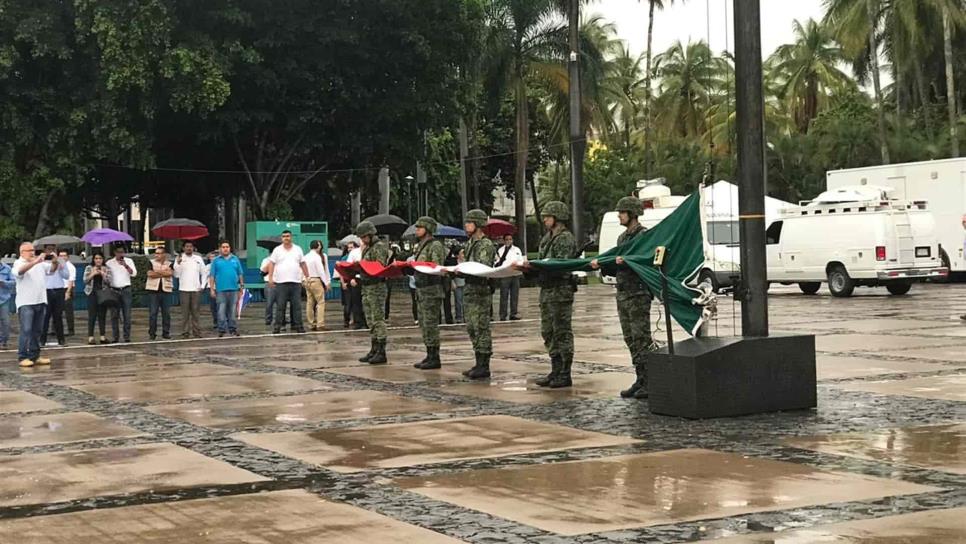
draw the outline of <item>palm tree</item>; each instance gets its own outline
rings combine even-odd
[[[717,90],[721,88],[719,75],[723,69],[721,57],[714,57],[706,42],[689,42],[686,47],[678,41],[655,59],[655,73],[660,78],[659,95],[655,102],[659,111],[654,120],[671,135],[694,138],[700,137],[705,131],[707,109],[711,106]]]
[[[644,87],[646,78],[643,72],[644,55],[635,56],[631,53],[626,44],[620,43],[614,56],[610,61],[605,80],[601,82],[602,90],[609,101],[610,115],[614,120],[616,127],[621,133],[623,145],[629,148],[631,133],[639,128],[639,121],[641,114],[641,105],[646,98],[646,92]]]
[[[928,4],[941,13],[943,25],[943,35],[948,114],[951,143],[951,152],[953,157],[958,157],[960,153],[957,126],[958,120],[953,62],[952,43],[952,28],[954,24],[959,25],[963,24],[966,14],[962,0],[928,0]]]
[[[645,132],[644,150],[645,160],[645,177],[650,177],[650,167],[651,123],[650,104],[652,68],[652,44],[654,21],[654,14],[656,9],[664,10],[665,6],[669,6],[673,4],[675,0],[647,0],[649,4],[648,19],[648,23],[645,72],[644,118]]]
[[[831,92],[855,86],[853,80],[837,66],[847,60],[842,50],[833,40],[832,34],[826,26],[809,19],[803,26],[797,19],[793,25],[795,37],[794,43],[780,46],[768,61],[772,69],[771,76],[779,79],[781,85],[777,92],[778,98],[787,101],[788,109],[792,114],[799,132],[806,133],[810,123],[824,106]]]

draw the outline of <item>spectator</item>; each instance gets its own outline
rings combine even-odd
[[[331,281],[328,264],[328,258],[320,241],[315,240],[310,243],[310,250],[304,259],[306,268],[308,273],[305,280],[306,294],[306,316],[309,326],[313,331],[325,329],[325,297],[330,287]]]
[[[14,293],[16,281],[9,266],[0,262],[0,349],[7,349],[11,327],[10,322],[10,300]]]
[[[444,298],[443,303],[443,308],[445,324],[454,324],[454,316],[452,300],[455,296],[454,292],[457,286],[453,278],[448,275],[443,277]],[[460,250],[459,245],[450,243],[448,252],[443,264],[446,266],[454,266],[458,264],[458,257]],[[461,316],[461,308],[456,308],[457,321]]]
[[[349,291],[348,299],[349,307],[348,314],[352,321],[353,328],[357,330],[368,328],[365,318],[362,300],[360,276],[356,274],[348,283],[347,287]],[[349,242],[346,248],[350,248],[346,257],[346,261],[351,263],[361,261],[362,248],[357,245],[353,242]]]
[[[220,253],[210,264],[211,272],[209,277],[210,295],[217,300],[217,309],[219,338],[229,333],[234,336],[239,336],[236,316],[239,293],[244,289],[244,270],[239,259],[232,252],[230,242],[223,240],[220,244]]]
[[[158,313],[160,308],[162,324],[162,339],[171,339],[170,330],[170,295],[173,291],[173,279],[174,273],[172,266],[167,257],[166,249],[162,246],[155,250],[154,257],[151,261],[151,268],[147,270],[147,279],[144,287],[148,296],[150,313],[149,318],[149,340],[156,340]]]
[[[64,261],[60,260],[57,255],[55,246],[47,244],[44,248],[44,259],[48,261],[56,261],[59,270],[63,272],[62,274],[50,274],[46,276],[47,305],[41,337],[41,343],[48,347],[48,333],[52,324],[56,337],[56,345],[66,346],[63,318],[64,307],[66,303],[66,297],[69,273],[66,269]]]
[[[103,255],[99,253],[94,253],[90,265],[86,268],[83,279],[84,283],[84,292],[87,297],[88,325],[88,345],[95,345],[94,331],[97,323],[99,331],[99,340],[101,344],[106,344],[106,321],[108,305],[99,298],[99,293],[110,286],[110,270],[105,264]]]
[[[18,344],[18,358],[21,367],[30,367],[35,364],[46,365],[50,364],[50,359],[41,357],[41,347],[40,338],[46,314],[47,299],[46,280],[48,276],[58,275],[65,281],[67,277],[66,270],[59,268],[59,262],[47,255],[35,255],[35,248],[31,242],[23,242],[20,247],[20,256],[11,268],[16,280],[16,303],[20,325],[20,332]]]
[[[65,294],[64,317],[66,321],[66,336],[71,337],[75,335],[75,327],[74,304],[76,289],[76,278],[77,272],[76,267],[70,260],[70,252],[64,249],[58,251],[58,256],[68,272],[67,289]]]
[[[501,321],[512,320],[519,320],[518,307],[520,280],[518,276],[500,279],[500,301],[499,312]],[[499,268],[507,263],[512,263],[523,260],[522,251],[514,244],[513,235],[508,234],[503,237],[503,245],[497,249],[495,268]]]
[[[412,313],[414,324],[418,324],[418,305],[416,285],[415,278],[415,274],[410,274],[408,277],[408,284],[409,290],[411,297],[412,309]],[[446,282],[446,277],[443,277],[441,281]]]
[[[215,296],[209,296],[209,308],[212,320],[212,330],[217,331],[219,325],[218,321],[217,300]],[[217,250],[206,255],[207,264],[205,268],[204,283],[208,285],[211,271],[211,264],[218,255]]]
[[[199,322],[200,318],[200,306],[202,293],[207,281],[206,266],[202,257],[195,253],[194,243],[186,240],[182,246],[182,252],[177,258],[174,265],[174,276],[179,279],[179,292],[182,315],[182,338],[201,338],[202,336]]]
[[[114,249],[114,257],[106,263],[106,267],[110,270],[109,285],[120,293],[120,301],[118,307],[111,312],[112,343],[117,343],[119,339],[119,313],[123,321],[123,338],[125,343],[129,343],[131,339],[131,315],[133,298],[131,278],[138,276],[134,262],[125,256],[126,252],[123,246],[118,245]]]
[[[281,326],[284,321],[286,306],[291,305],[290,319],[292,329],[299,333],[305,333],[301,313],[301,279],[309,277],[304,254],[300,247],[292,243],[292,233],[288,230],[281,232],[282,244],[276,247],[270,256],[269,271],[270,280],[269,286],[275,288],[275,294],[277,307],[273,333],[277,334],[281,332]]]
[[[263,275],[263,280],[265,284],[264,291],[263,290],[266,303],[265,314],[265,322],[266,326],[271,326],[274,321],[274,312],[276,304],[275,287],[270,285],[270,278],[269,274],[270,266],[270,256],[266,256],[260,263],[260,270]]]

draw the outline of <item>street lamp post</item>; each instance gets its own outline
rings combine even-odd
[[[413,204],[414,188],[413,186],[414,178],[412,175],[408,175],[404,178],[406,182],[407,204],[407,219],[411,224],[413,221]]]
[[[579,38],[580,0],[570,0],[569,19],[569,38],[570,44],[569,77],[570,81],[569,90],[570,133],[571,145],[572,219],[573,232],[579,248],[585,242],[583,223],[584,197],[583,169],[586,141],[585,135],[582,130],[581,113],[581,90],[579,64]]]

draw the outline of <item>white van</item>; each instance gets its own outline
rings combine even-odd
[[[869,185],[893,189],[892,197],[902,200],[925,200],[935,219],[937,227],[936,236],[942,247],[940,258],[943,264],[953,272],[966,272],[966,249],[964,245],[966,234],[962,226],[962,219],[966,213],[966,158],[951,159],[887,165],[834,171],[827,172],[827,189],[831,190],[850,186]]]
[[[826,281],[832,296],[850,297],[856,286],[885,286],[892,295],[907,294],[913,282],[949,275],[939,259],[939,246],[935,233],[935,222],[924,201],[891,200],[889,189],[872,186],[857,186],[824,192],[814,200],[784,211],[779,219],[770,224],[767,230],[767,252],[768,278],[770,282],[797,283],[804,294],[815,294]]]

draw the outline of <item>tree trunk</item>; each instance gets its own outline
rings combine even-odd
[[[924,124],[927,136],[930,140],[934,140],[934,134],[929,109],[930,100],[924,76],[922,70],[921,62],[913,62],[914,70],[914,75],[916,79],[916,83],[920,100]]]
[[[516,105],[516,171],[514,180],[515,194],[515,218],[521,251],[526,255],[527,250],[525,198],[526,188],[526,173],[529,150],[528,106],[526,84],[525,80],[518,66],[515,83]]]
[[[877,105],[877,117],[880,145],[881,159],[883,164],[890,164],[891,161],[888,147],[884,107],[880,81],[878,55],[878,46],[873,29],[870,33],[869,39],[871,68],[876,103]]]
[[[650,100],[652,91],[651,87],[652,65],[652,46],[655,4],[654,0],[649,0],[648,30],[647,35],[646,61],[645,74],[644,118],[644,140],[645,178],[650,180],[651,174],[651,123]]]
[[[45,232],[47,228],[47,221],[49,213],[49,206],[57,191],[50,191],[44,201],[40,210],[39,210],[37,223],[34,234],[35,239],[45,236]]]
[[[947,94],[947,106],[950,126],[949,130],[951,141],[951,148],[952,158],[960,157],[957,124],[958,119],[952,51],[950,15],[948,5],[944,4],[942,10],[945,66]]]

